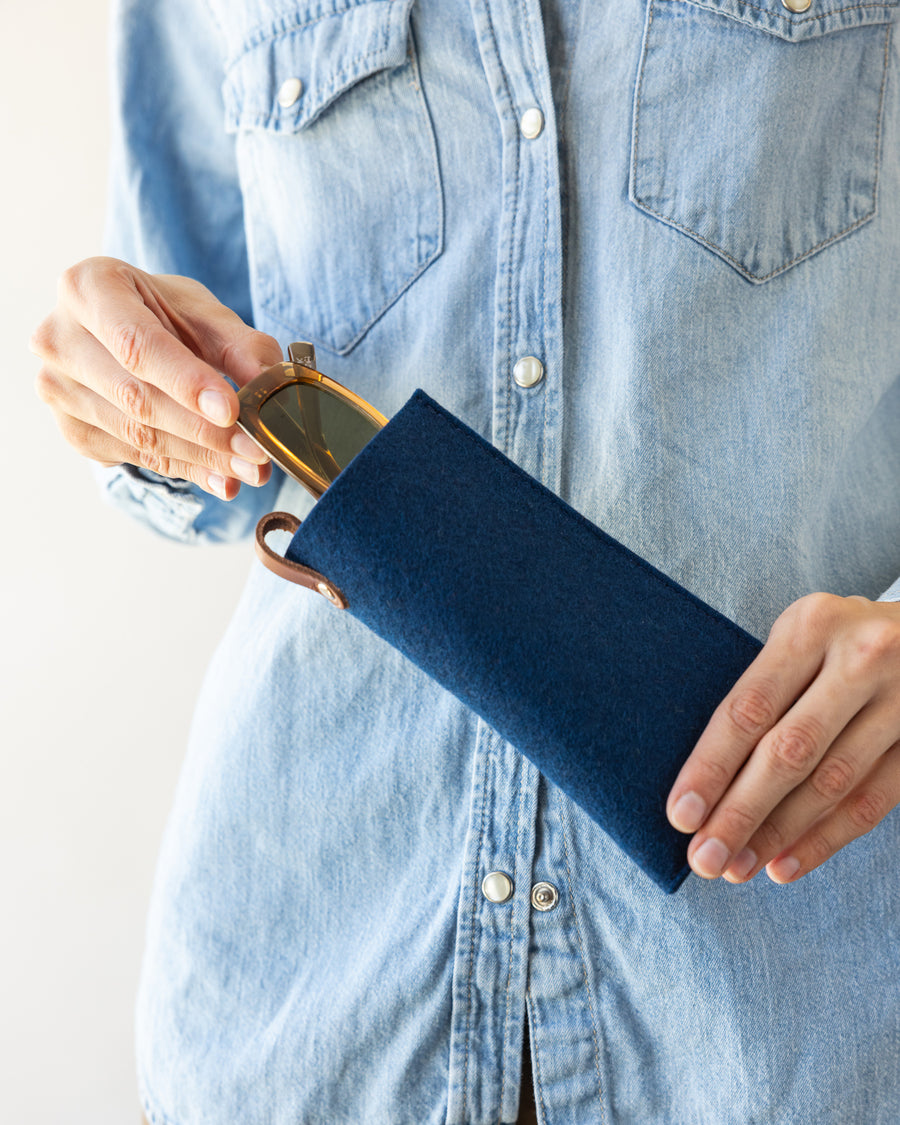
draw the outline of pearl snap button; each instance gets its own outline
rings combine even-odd
[[[520,129],[523,135],[527,139],[536,139],[541,133],[544,126],[544,117],[540,109],[533,107],[526,110],[523,114],[520,120]]]
[[[533,907],[539,911],[548,911],[553,909],[557,904],[559,900],[559,894],[557,889],[553,884],[546,882],[539,882],[533,886],[531,894],[531,902]]]
[[[490,901],[497,904],[504,903],[510,899],[514,890],[514,884],[508,875],[501,871],[493,871],[486,875],[482,881],[481,888],[484,897]]]
[[[303,84],[299,78],[293,77],[285,80],[279,89],[277,99],[281,107],[285,108],[289,108],[297,102],[303,90]]]
[[[520,359],[515,365],[513,372],[514,380],[520,387],[529,388],[540,382],[544,374],[543,364],[535,356],[527,356]]]
[[[782,5],[788,10],[793,13],[801,13],[806,11],[810,8],[812,0],[782,0]]]

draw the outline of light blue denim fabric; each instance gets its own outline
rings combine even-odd
[[[794,15],[777,0],[315,0],[122,0],[116,20],[117,118],[109,249],[151,270],[191,274],[277,339],[314,339],[322,368],[391,415],[419,385],[610,533],[761,638],[786,604],[814,589],[879,596],[900,568],[900,125],[892,4],[821,0]],[[900,1121],[899,815],[796,884],[779,889],[761,876],[743,888],[691,879],[675,897],[665,896],[576,808],[474,716],[349,617],[257,566],[208,673],[159,862],[137,1011],[138,1061],[145,1112],[152,1125],[412,1125],[511,1122],[517,1117],[524,1019],[530,1019],[539,1111],[548,1125],[867,1125]],[[282,479],[229,505],[130,470],[103,474],[111,499],[176,539],[205,542],[246,533],[269,508],[309,510],[302,489]],[[479,890],[490,870],[508,872],[516,892],[500,905]],[[522,390],[512,369],[527,354],[541,359],[544,380]],[[540,879],[557,886],[558,906],[534,911],[529,890]],[[528,107],[541,109],[544,130],[528,140],[518,125]],[[287,78],[301,78],[303,95],[285,109],[277,92]],[[521,676],[541,677],[541,652]]]

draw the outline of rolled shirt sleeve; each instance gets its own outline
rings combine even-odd
[[[234,139],[225,132],[221,87],[224,69],[222,38],[208,6],[198,0],[161,0],[153,5],[117,0],[112,17],[111,145],[105,251],[151,273],[178,274],[198,279],[250,324],[252,317],[242,199],[234,154]],[[163,535],[185,543],[230,541],[250,533],[258,517],[272,507],[283,476],[276,470],[270,483],[259,490],[244,485],[235,501],[223,502],[186,481],[170,480],[127,464],[113,468],[98,468],[95,473],[106,501]]]
[[[104,500],[160,535],[185,544],[232,542],[251,534],[260,516],[276,506],[276,499],[283,477],[276,469],[267,485],[257,489],[244,485],[235,499],[229,502],[220,501],[187,481],[168,479],[146,470],[124,464],[110,468],[97,466],[94,470]]]

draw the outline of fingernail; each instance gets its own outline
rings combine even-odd
[[[266,455],[254,441],[247,435],[239,430],[233,437],[230,444],[232,452],[246,460],[251,462],[264,463],[267,459]]]
[[[218,474],[210,473],[208,476],[208,485],[214,492],[218,496],[222,499],[226,499],[226,482],[225,478]]]
[[[800,862],[798,858],[793,856],[786,856],[771,863],[766,870],[772,880],[778,883],[785,883],[790,881],[796,874],[800,867]]]
[[[229,424],[231,420],[231,409],[227,398],[220,392],[205,389],[198,397],[198,404],[203,414],[216,425],[224,426]]]
[[[701,825],[706,814],[706,803],[695,791],[689,791],[681,796],[673,807],[670,818],[672,824],[680,831],[688,833],[696,831]]]
[[[745,847],[735,858],[729,866],[727,874],[738,879],[744,879],[754,867],[757,862],[757,855],[752,849]]]
[[[716,838],[710,838],[703,843],[692,856],[691,865],[697,873],[706,878],[717,878],[725,868],[730,856],[729,850],[722,841]]]
[[[258,484],[259,480],[259,467],[251,464],[238,457],[232,457],[230,463],[230,465],[233,475],[245,482],[252,485]]]

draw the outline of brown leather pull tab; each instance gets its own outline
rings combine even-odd
[[[347,599],[342,592],[317,571],[291,561],[273,551],[266,542],[266,535],[273,531],[288,531],[293,535],[300,526],[301,522],[296,516],[285,512],[273,512],[262,517],[257,524],[256,533],[256,551],[260,560],[267,568],[280,577],[310,589],[324,597],[337,608],[346,609],[348,605]]]

